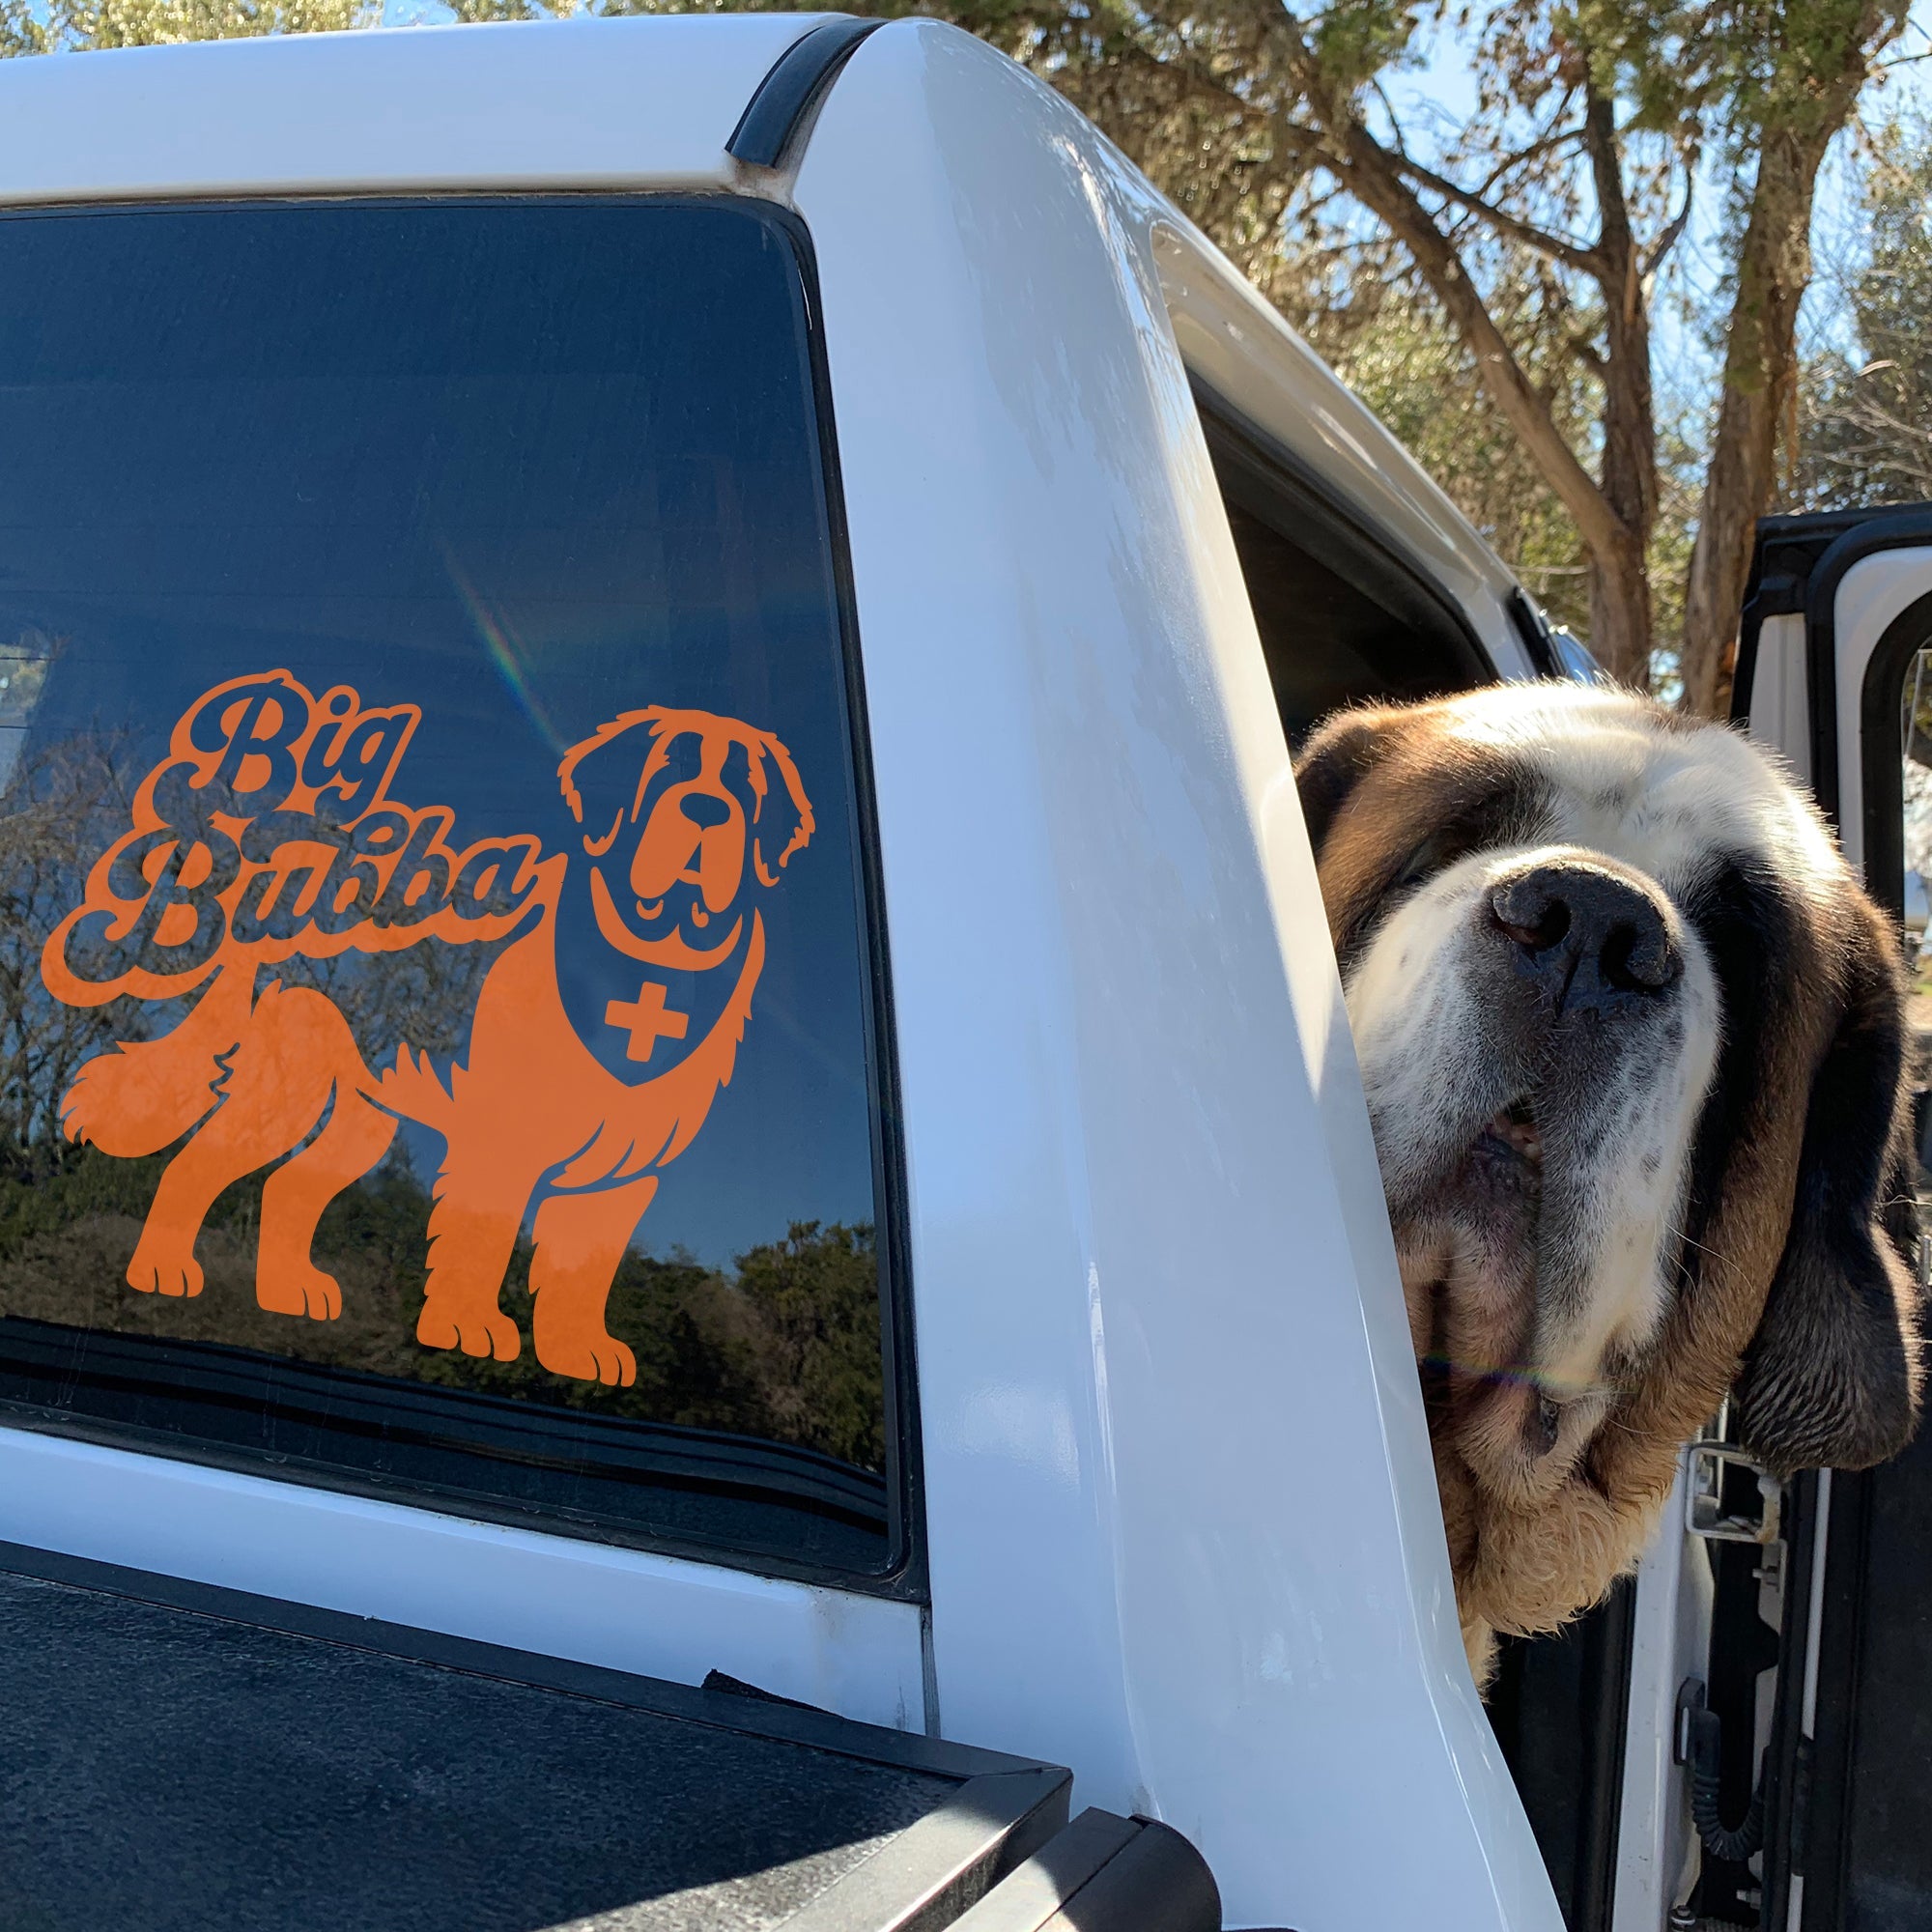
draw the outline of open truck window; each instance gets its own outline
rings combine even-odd
[[[0,220],[0,876],[5,878],[5,1179],[0,1184],[0,1401],[12,1422],[587,1534],[888,1586],[906,1565],[875,970],[855,696],[801,239],[783,215],[745,201],[529,199],[43,213]]]
[[[1232,407],[1197,384],[1197,404],[1285,729],[1293,750],[1321,717],[1348,702],[1407,702],[1492,681],[1495,674],[1461,617],[1414,571],[1299,473],[1291,459],[1245,424]]]

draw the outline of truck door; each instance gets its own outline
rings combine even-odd
[[[1753,1628],[1740,1599],[1727,1617],[1721,1579],[1711,1639],[1711,1683],[1750,1652],[1772,1667],[1730,1677],[1749,1689],[1758,1712],[1726,1714],[1726,1726],[1765,1741],[1759,1776],[1765,1802],[1761,1885],[1739,1882],[1742,1868],[1707,1861],[1705,1915],[1730,1918],[1755,1902],[1760,1923],[1782,1932],[1926,1923],[1932,1912],[1932,1841],[1923,1830],[1919,1772],[1932,1751],[1932,1631],[1925,1609],[1932,1575],[1932,1440],[1924,1434],[1896,1463],[1866,1472],[1807,1471],[1772,1501],[1784,1511],[1781,1587],[1761,1592],[1777,1616]],[[1932,853],[1932,505],[1773,519],[1761,525],[1745,611],[1733,714],[1756,736],[1780,748],[1807,780],[1874,896],[1897,918],[1911,984],[1921,1204],[1928,1198],[1926,1061],[1932,1050],[1932,952],[1920,959]]]

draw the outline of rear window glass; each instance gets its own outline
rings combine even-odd
[[[613,1537],[878,1576],[904,1560],[886,1295],[877,1037],[851,700],[802,251],[782,215],[744,202],[585,200],[203,207],[0,219],[0,1395],[8,1419]]]

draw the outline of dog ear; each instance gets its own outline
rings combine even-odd
[[[1813,1082],[1787,1241],[1737,1389],[1742,1443],[1776,1473],[1809,1467],[1863,1468],[1893,1455],[1909,1441],[1917,1417],[1920,1378],[1918,1215],[1902,987],[1890,939],[1874,911],[1864,907],[1851,971],[1852,984],[1834,1037]]]
[[[1388,728],[1395,714],[1386,708],[1355,707],[1333,713],[1312,732],[1294,761],[1294,778],[1311,844],[1318,859],[1336,816],[1361,780],[1372,770],[1388,743]]]
[[[807,844],[816,827],[813,811],[788,750],[774,737],[762,734],[748,747],[753,791],[752,838],[753,866],[757,877],[764,886],[776,885],[778,872]]]
[[[643,766],[662,762],[664,749],[656,728],[663,717],[657,706],[615,717],[566,753],[558,772],[561,795],[582,830],[583,849],[594,858],[609,850],[624,819],[636,810],[644,782]],[[622,753],[609,750],[618,739],[629,739]]]

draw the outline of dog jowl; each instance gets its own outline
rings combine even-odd
[[[228,680],[195,700],[173,728],[168,754],[137,787],[128,829],[91,867],[81,901],[47,939],[41,973],[54,998],[87,1008],[120,997],[194,1003],[168,1034],[103,1053],[83,1066],[60,1103],[63,1131],[118,1157],[147,1156],[183,1142],[164,1171],[127,1273],[134,1289],[181,1297],[201,1292],[196,1236],[222,1190],[264,1168],[255,1292],[264,1309],[322,1320],[341,1313],[340,1286],[311,1257],[318,1221],[329,1202],[382,1162],[402,1120],[442,1136],[417,1338],[423,1345],[514,1360],[522,1335],[498,1298],[520,1234],[531,1225],[532,1340],[539,1364],[557,1375],[621,1385],[635,1378],[633,1351],[605,1328],[607,1293],[667,1165],[690,1145],[732,1072],[767,951],[759,901],[812,836],[812,811],[789,753],[771,733],[701,711],[648,707],[622,713],[563,755],[554,850],[536,833],[460,842],[449,807],[408,805],[395,795],[399,767],[422,719],[416,706],[369,707],[346,685],[316,696],[284,670]],[[284,961],[398,951],[426,943],[503,943],[481,979],[465,1049],[445,1073],[407,1038],[384,1042],[372,1069],[339,1007],[316,987],[287,984],[270,969]]]

